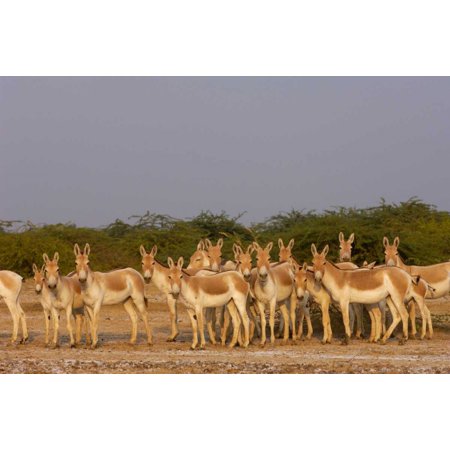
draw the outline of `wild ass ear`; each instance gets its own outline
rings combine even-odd
[[[352,233],[349,238],[348,242],[351,244],[354,242],[354,233]]]
[[[48,256],[45,252],[43,255],[43,258],[45,264],[46,264],[50,261]]]
[[[205,244],[203,240],[200,240],[197,246],[197,250],[203,251],[204,249],[205,251]]]
[[[90,245],[87,243],[86,242],[83,253],[85,256],[89,256],[90,252]]]
[[[343,243],[345,239],[344,236],[343,232],[340,232],[339,235],[339,242],[342,243]]]
[[[306,272],[308,268],[308,266],[307,262],[304,262],[302,268],[302,270]]]
[[[142,244],[140,247],[140,253],[142,257],[146,256],[147,253],[144,246]]]
[[[387,237],[385,235],[383,239],[383,244],[386,249],[387,247],[388,245],[389,247],[389,241]]]
[[[278,245],[280,250],[284,248],[284,244],[281,238],[279,238],[278,241]]]
[[[248,246],[246,250],[246,254],[247,252],[250,256],[255,250],[252,244]]]
[[[38,269],[35,263],[33,263],[32,267],[33,273],[38,273]]]
[[[252,243],[252,247],[254,251],[257,251],[261,249],[260,245],[255,241]]]
[[[273,246],[273,242],[269,242],[266,246],[264,250],[266,251],[264,252],[270,253],[271,250]]]
[[[157,253],[157,245],[155,245],[157,244],[153,245],[152,249],[150,254],[151,254],[152,257],[155,257]]]
[[[397,237],[399,236],[395,237],[394,242],[394,246],[398,248],[400,241],[399,237]]]
[[[223,238],[220,238],[217,242],[217,246],[221,249],[223,246],[224,241]]]
[[[81,253],[81,251],[79,245],[76,243],[74,246],[74,253],[76,257],[80,255]]]
[[[173,259],[170,257],[168,257],[167,263],[168,261],[168,266],[171,270],[175,265]]]
[[[235,243],[233,245],[233,251],[235,259],[237,259],[240,254],[242,253],[242,250],[240,246]]]
[[[315,243],[311,244],[311,252],[313,256],[316,256],[318,252],[317,251],[315,244],[313,244]]]
[[[53,257],[53,261],[57,263],[58,263],[59,259],[59,253],[57,252],[55,252]]]
[[[324,248],[322,252],[322,254],[325,258],[328,253],[329,249],[329,245],[327,244]]]
[[[212,245],[211,241],[209,239],[205,239],[204,242],[204,249],[208,250]]]
[[[287,246],[289,250],[292,250],[294,245],[294,241],[295,243],[294,239],[291,239],[288,244],[288,246]]]
[[[183,267],[184,262],[184,258],[183,257],[179,257],[179,258],[177,262],[177,266],[179,270],[180,268],[180,271]]]

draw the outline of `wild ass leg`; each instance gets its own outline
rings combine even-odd
[[[280,310],[285,323],[283,339],[282,344],[283,345],[287,344],[289,337],[289,314],[287,306],[285,302],[284,302],[280,304]]]
[[[313,329],[310,314],[310,307],[306,304],[304,308],[304,312],[307,325],[307,332],[306,339],[310,340],[313,334]]]
[[[52,344],[53,348],[55,348],[59,347],[59,312],[55,309],[57,308],[52,308],[51,311],[53,322],[53,340]]]
[[[298,299],[294,288],[290,299],[289,310],[290,320],[290,324],[292,328],[292,340],[295,341],[297,340],[296,319],[296,313],[298,301]]]
[[[257,301],[257,305],[259,312],[260,316],[261,328],[261,337],[260,346],[262,347],[265,345],[266,341],[266,324],[265,311],[264,304],[261,302]]]
[[[416,306],[414,301],[409,301],[408,305],[408,309],[411,326],[411,330],[410,337],[412,339],[416,339],[417,330],[416,327]]]
[[[426,305],[424,305],[425,312],[427,316],[426,319],[428,323],[428,333],[429,331],[428,339],[432,339],[433,335],[433,328],[432,324],[431,315],[430,311]]]
[[[138,296],[133,298],[134,303],[143,321],[147,336],[147,344],[149,345],[153,345],[152,334],[151,325],[150,327],[147,308],[145,302],[144,295],[140,293],[139,294]]]
[[[65,311],[66,313],[66,326],[69,334],[70,342],[70,346],[71,348],[75,347],[75,342],[73,333],[72,320],[71,322],[72,316],[72,307],[69,303]]]
[[[129,343],[133,346],[136,342],[137,338],[137,314],[135,309],[134,304],[131,298],[130,298],[122,304],[125,310],[129,316],[131,321],[131,334]]]
[[[385,344],[387,340],[391,335],[395,328],[397,326],[401,319],[400,315],[397,310],[390,297],[388,297],[387,300],[387,304],[391,313],[392,317],[392,322],[384,335],[381,340],[381,344]]]
[[[427,314],[425,310],[424,298],[420,295],[416,295],[414,298],[414,302],[416,303],[419,308],[420,314],[422,319],[422,323],[420,339],[422,340],[424,339],[426,335],[427,321]]]
[[[92,342],[91,346],[93,349],[97,347],[98,343],[98,333],[99,315],[101,306],[101,302],[99,301],[94,305],[92,315]]]
[[[329,304],[326,302],[321,302],[319,301],[318,303],[321,311],[322,319],[323,333],[323,337],[321,341],[322,344],[330,343],[331,341],[331,336],[330,329],[331,331],[330,323],[329,308]]]
[[[19,322],[19,314],[15,298],[8,297],[4,297],[5,302],[8,308],[12,318],[13,322],[13,330],[12,334],[11,343],[15,343],[17,341]]]
[[[25,343],[28,339],[28,332],[27,327],[25,314],[20,304],[21,303],[17,303],[17,307],[19,314],[22,332],[22,338],[21,343]]]
[[[238,340],[240,325],[239,315],[235,304],[232,300],[227,304],[227,308],[229,312],[232,321],[233,327],[233,333],[231,341],[229,345],[229,348],[233,348],[236,344]]]
[[[187,310],[189,317],[191,321],[192,331],[192,340],[191,349],[194,351],[198,344],[198,328],[197,317],[194,310],[189,308],[187,308]]]
[[[91,345],[91,321],[89,313],[87,308],[85,308],[84,325],[85,323],[85,336],[86,344],[87,346]]]
[[[231,317],[227,306],[224,312],[223,317],[223,323],[221,331],[221,346],[225,346]]]
[[[82,336],[82,331],[84,319],[84,314],[76,314],[75,317],[75,344],[76,346],[80,345]]]
[[[303,323],[305,316],[305,308],[304,299],[301,300],[299,310],[298,330],[297,338],[299,339],[303,339]]]
[[[49,342],[50,321],[50,311],[44,309],[43,314],[44,314],[45,326],[45,345],[48,346]]]
[[[215,319],[215,308],[206,308],[205,316],[206,320],[207,329],[208,331],[209,339],[212,345],[216,345],[217,344],[215,336],[215,327],[213,326],[213,322],[215,322],[214,317]]]
[[[168,337],[166,341],[169,342],[174,342],[179,334],[177,322],[177,306],[176,299],[171,294],[167,294],[167,302],[169,311],[171,326],[171,333],[169,337]]]
[[[275,316],[276,301],[276,297],[275,297],[270,300],[269,307],[269,318],[270,336],[270,340],[271,344],[274,344],[275,342],[274,324]]]
[[[363,338],[363,332],[364,334],[363,325],[363,305],[356,303],[358,304],[353,304],[353,306],[355,314],[356,322],[356,327],[355,336],[358,340],[359,339]]]
[[[342,312],[342,316],[345,330],[345,336],[341,344],[348,345],[351,336],[351,332],[349,320],[349,303],[346,301],[341,301],[340,303],[340,307]]]
[[[206,347],[206,343],[204,333],[204,317],[203,308],[199,306],[197,306],[195,310],[195,313],[197,317],[198,326],[199,330],[200,338],[200,349],[205,349]]]

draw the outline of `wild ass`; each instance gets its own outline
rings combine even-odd
[[[218,273],[210,276],[192,275],[183,270],[183,258],[179,257],[176,265],[172,259],[168,258],[169,271],[166,276],[170,287],[170,293],[176,297],[180,294],[180,300],[186,305],[191,321],[193,332],[193,340],[191,348],[195,349],[198,344],[198,330],[200,334],[200,348],[204,349],[206,344],[204,334],[204,322],[203,309],[219,307],[226,305],[229,309],[234,324],[233,338],[229,346],[233,348],[237,341],[240,323],[237,318],[236,307],[244,328],[244,336],[243,347],[247,347],[249,343],[249,321],[246,310],[247,297],[249,290],[248,284],[239,272],[233,271]]]
[[[342,231],[339,234],[339,263],[335,264],[342,269],[355,269],[359,268],[357,265],[351,262],[352,246],[354,239],[354,232],[349,237],[347,241]],[[352,303],[349,308],[350,322],[350,326],[352,333],[355,332],[355,337],[358,339],[362,337],[364,332],[363,327],[363,305],[356,303]],[[356,331],[354,326],[355,320],[356,318]]]
[[[340,306],[342,312],[345,331],[344,344],[348,344],[350,338],[349,315],[349,305],[353,300],[365,304],[374,304],[390,296],[388,303],[395,317],[393,322],[381,340],[384,344],[401,319],[403,327],[403,337],[400,341],[401,345],[408,339],[408,315],[403,301],[411,296],[412,278],[404,271],[395,267],[383,267],[370,269],[344,270],[340,269],[325,259],[329,249],[328,244],[319,255],[314,244],[310,247],[313,257],[313,267],[315,279],[323,284]]]
[[[142,244],[140,247],[140,251],[142,258],[142,270],[145,283],[152,281],[159,291],[165,295],[169,311],[171,327],[171,332],[169,336],[166,340],[168,342],[174,342],[179,334],[179,331],[177,323],[178,319],[177,302],[173,295],[170,292],[170,285],[167,281],[167,275],[169,271],[169,268],[164,266],[155,259],[157,252],[157,246],[153,245],[151,252],[146,252],[145,248]]]
[[[273,265],[270,264],[270,252],[273,246],[271,241],[263,250],[258,243],[254,242],[253,246],[257,256],[257,268],[252,270],[251,291],[259,311],[261,324],[261,340],[260,345],[264,347],[266,340],[266,329],[265,306],[269,306],[269,312],[270,340],[272,344],[275,342],[274,325],[274,321],[276,304],[279,303],[284,322],[289,324],[289,315],[286,302],[290,298],[292,303],[296,301],[296,295],[294,287],[294,279],[289,262],[280,263]],[[287,325],[284,329],[283,344],[287,343],[289,336],[289,328]],[[295,323],[294,318],[293,337],[296,341]]]
[[[190,258],[190,261],[187,267],[187,270],[191,270],[209,268],[210,266],[210,262],[204,241],[200,240],[197,246],[196,250]]]
[[[398,249],[400,241],[398,235],[391,246],[387,237],[383,237],[383,243],[385,250],[385,262],[387,266],[396,266],[401,268],[414,277],[416,276],[420,277],[419,286],[423,290],[425,287],[425,298],[436,298],[446,296],[450,291],[450,262],[446,262],[427,266],[407,265],[405,264],[399,254]],[[412,302],[409,308],[413,338],[416,334],[415,319],[415,306]],[[429,332],[430,339],[433,333],[431,318],[431,313],[425,304],[425,317],[422,317],[422,320],[428,322]],[[422,329],[422,336],[424,335]]]
[[[59,253],[55,252],[52,261],[45,252],[43,255],[45,281],[49,290],[53,293],[53,307],[58,311],[64,310],[66,315],[66,326],[69,334],[70,344],[71,347],[80,344],[84,317],[84,302],[80,284],[76,277],[68,276],[61,276],[59,266]],[[54,330],[53,347],[59,347],[59,314],[57,314],[54,324]],[[75,317],[76,327],[75,339],[74,339],[72,323],[72,315]]]
[[[25,343],[28,339],[28,334],[25,314],[19,302],[19,297],[22,287],[23,280],[22,277],[14,272],[6,270],[0,270],[0,296],[5,302],[12,317],[13,323],[13,329],[11,343],[15,343],[17,340],[19,321],[22,329],[22,338],[20,343]]]
[[[294,300],[290,299],[289,301],[290,325],[293,331],[293,336],[295,333],[297,321],[296,320],[296,313],[297,305],[299,305],[298,333],[295,338],[301,339],[303,335],[303,322],[306,318],[307,328],[307,333],[306,338],[310,339],[313,333],[313,329],[310,314],[310,309],[308,305],[308,293],[301,298],[300,302],[297,295]],[[294,246],[294,239],[290,240],[287,246],[285,246],[283,241],[280,237],[278,240],[279,252],[279,263],[287,262],[290,263],[294,262],[292,254],[292,250]],[[284,324],[283,316],[281,316],[280,321],[279,334],[281,334]],[[272,263],[272,265],[276,265],[278,263]],[[294,322],[295,326],[291,326]]]
[[[235,262],[235,269],[243,276],[245,281],[250,282],[252,271],[252,254],[254,249],[252,244],[248,246],[245,253],[239,245],[235,243],[233,246],[233,250]],[[249,340],[252,341],[256,329],[258,336],[261,336],[261,329],[259,324],[256,319],[256,311],[254,302],[249,292],[247,299],[247,313],[249,317]],[[228,330],[230,322],[230,315],[227,308],[223,316],[223,321],[221,333],[221,341],[222,345],[225,345]]]
[[[50,319],[53,323],[53,330],[54,334],[53,339],[53,345],[56,345],[57,341],[59,320],[58,313],[55,307],[56,299],[55,292],[49,288],[45,280],[45,263],[40,270],[35,264],[32,265],[33,270],[35,287],[35,292],[39,297],[43,310],[45,325],[45,345],[49,345]]]
[[[74,250],[77,275],[83,289],[85,305],[91,320],[92,326],[92,348],[96,347],[98,343],[98,331],[99,313],[102,306],[122,304],[130,317],[132,324],[130,343],[135,345],[137,336],[137,316],[135,308],[137,309],[144,323],[146,331],[148,344],[152,346],[152,334],[148,319],[148,313],[146,307],[146,300],[144,294],[144,281],[142,276],[135,270],[131,268],[120,269],[105,273],[91,270],[89,263],[90,246],[87,243],[82,253],[79,246],[75,243]]]
[[[323,335],[322,344],[331,343],[332,336],[332,332],[330,320],[329,309],[332,300],[328,292],[321,284],[316,282],[313,275],[312,270],[308,270],[307,262],[302,266],[298,265],[294,259],[291,263],[294,274],[294,278],[296,290],[296,294],[299,299],[307,299],[312,298],[320,307],[322,314]],[[298,332],[299,336],[301,332],[301,327]],[[300,322],[300,327],[303,325]]]

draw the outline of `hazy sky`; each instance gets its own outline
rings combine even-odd
[[[194,216],[203,209],[234,214],[247,210],[245,221],[256,221],[292,208],[321,210],[336,205],[363,207],[378,204],[380,197],[396,202],[417,196],[446,210],[450,210],[449,178],[450,158],[450,78],[0,78],[0,219],[17,219],[48,223],[72,221],[79,225],[98,226],[148,210],[182,218]]]

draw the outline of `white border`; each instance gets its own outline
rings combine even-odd
[[[264,0],[177,0],[155,1],[80,0],[74,1],[48,0],[0,1],[0,73],[4,75],[283,75],[447,75],[449,71],[448,45],[450,41],[449,2],[434,0],[380,0],[375,3],[358,0],[318,0],[314,1]]]

